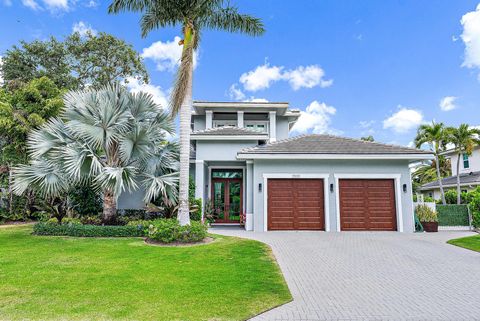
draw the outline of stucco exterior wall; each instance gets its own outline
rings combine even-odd
[[[234,141],[205,141],[197,141],[196,154],[196,160],[213,161],[236,161],[236,156],[239,151],[246,148],[258,145],[258,140]]]
[[[279,140],[287,139],[289,135],[288,120],[288,118],[280,116],[277,116],[276,119],[276,138],[277,142]]]
[[[414,231],[412,193],[410,173],[408,165],[408,161],[386,160],[381,161],[373,160],[337,160],[333,161],[329,160],[254,160],[253,171],[253,185],[254,203],[253,224],[254,231],[264,231],[265,222],[264,203],[264,197],[265,189],[263,175],[277,173],[288,174],[328,174],[328,186],[335,183],[334,174],[376,174],[393,174],[400,175],[399,184],[401,189],[396,191],[399,196],[402,215],[403,232],[410,232]],[[333,192],[328,191],[328,197],[325,206],[329,206],[329,231],[337,231],[336,186],[335,187]],[[407,184],[407,191],[403,192],[403,184]],[[259,190],[259,184],[262,184],[262,191]]]
[[[460,173],[468,173],[476,171],[480,171],[480,149],[475,149],[469,157],[469,168],[464,168],[463,159],[462,157],[460,160]],[[454,154],[452,155],[451,156],[451,163],[452,175],[455,176],[457,172],[457,165],[458,155]]]

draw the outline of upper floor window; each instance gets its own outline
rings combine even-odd
[[[248,130],[249,129],[264,133],[268,133],[268,122],[262,121],[245,121],[245,126]]]
[[[237,122],[236,121],[228,120],[215,120],[213,123],[213,125],[215,128],[220,127],[233,127],[237,126]]]
[[[469,164],[469,158],[468,154],[464,153],[463,156],[463,167],[464,169],[468,169],[470,167]]]

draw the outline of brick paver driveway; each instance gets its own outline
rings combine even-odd
[[[285,277],[294,299],[292,302],[258,316],[252,320],[480,320],[480,254],[444,243],[449,239],[473,234],[466,232],[448,232],[412,234],[389,232],[344,232],[340,233],[310,232],[276,232],[260,233],[246,232],[239,229],[215,228],[212,233],[238,236],[260,240],[271,246]]]

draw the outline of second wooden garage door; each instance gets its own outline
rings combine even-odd
[[[269,179],[267,192],[268,194],[268,230],[324,230],[324,184],[322,179]]]
[[[393,231],[397,230],[394,180],[388,179],[343,179],[339,181],[340,199],[340,214],[341,230],[374,230]]]

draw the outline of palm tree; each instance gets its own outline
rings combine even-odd
[[[19,195],[30,189],[34,189],[47,199],[65,199],[64,195],[75,186],[92,182],[94,187],[103,193],[103,222],[111,222],[116,214],[116,202],[119,195],[126,190],[137,190],[140,183],[145,191],[145,203],[160,196],[176,199],[176,186],[178,178],[175,148],[165,140],[166,133],[174,132],[170,116],[154,103],[151,95],[143,93],[132,94],[118,84],[97,90],[76,91],[67,93],[64,98],[65,110],[61,118],[54,118],[30,134],[28,144],[31,160],[30,164],[13,168],[13,191]]]
[[[181,225],[190,224],[188,198],[190,143],[190,129],[192,104],[192,92],[193,58],[194,52],[199,46],[201,32],[205,29],[244,33],[253,36],[258,36],[264,33],[264,28],[260,19],[244,14],[239,14],[238,9],[225,0],[113,0],[109,7],[109,13],[117,13],[125,11],[133,11],[142,13],[141,24],[142,37],[145,37],[152,30],[162,28],[180,26],[183,38],[178,45],[183,45],[181,59],[170,103],[172,116],[180,115],[180,131],[179,135],[180,149],[179,209],[178,214],[178,219]]]
[[[435,161],[437,176],[436,174],[439,185],[442,199],[442,204],[445,205],[446,203],[442,181],[442,177],[440,169],[440,152],[444,149],[447,142],[446,130],[443,123],[437,123],[433,120],[431,124],[424,124],[419,127],[417,131],[417,135],[415,138],[415,144],[417,148],[420,148],[423,144],[428,143],[435,156]]]
[[[468,124],[461,124],[458,128],[450,127],[447,130],[449,142],[455,145],[455,151],[458,157],[457,160],[457,172],[456,176],[457,180],[457,204],[461,204],[460,174],[460,161],[464,154],[471,155],[472,151],[475,146],[480,144],[480,129],[470,127]]]

